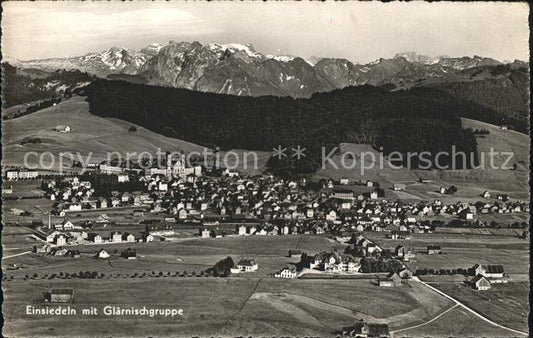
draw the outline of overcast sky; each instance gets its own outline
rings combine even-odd
[[[23,60],[56,57],[76,56],[117,46],[138,49],[155,42],[165,44],[170,40],[183,41],[252,43],[257,51],[267,54],[289,54],[301,56],[342,57],[355,62],[365,63],[381,57],[391,57],[398,52],[413,51],[428,55],[470,56],[475,55],[489,56],[501,60],[528,59],[528,4],[483,2],[469,3],[440,3],[412,2],[408,3],[352,2],[263,2],[249,3],[181,2],[74,2],[3,2],[2,33],[2,52],[4,56]]]

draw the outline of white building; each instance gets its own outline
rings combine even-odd
[[[7,170],[6,173],[6,177],[8,180],[27,179],[32,179],[38,177],[38,172],[33,170]]]
[[[69,132],[71,131],[71,127],[68,125],[57,125],[52,129],[56,131],[66,133],[64,132]]]
[[[233,273],[248,272],[252,272],[257,270],[258,269],[258,265],[254,258],[251,259],[243,258],[231,269],[232,274]]]
[[[129,182],[129,176],[126,174],[120,174],[116,177],[118,178],[118,182],[121,183],[125,182]]]
[[[294,266],[290,266],[282,269],[279,271],[275,273],[274,277],[277,278],[288,278],[293,279],[291,278],[296,278],[297,274],[296,268]]]

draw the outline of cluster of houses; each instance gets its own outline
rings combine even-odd
[[[59,246],[71,244],[93,243],[93,244],[133,242],[141,241],[146,242],[153,241],[153,236],[149,234],[150,238],[144,236],[141,238],[137,238],[132,233],[115,231],[110,233],[108,237],[103,237],[101,233],[87,231],[80,225],[76,225],[69,220],[65,220],[64,222],[55,225],[54,230],[47,232],[36,232],[36,234],[47,242]]]
[[[125,206],[139,206],[151,213],[165,214],[177,221],[183,222],[194,221],[211,222],[215,221],[242,220],[274,223],[259,227],[239,227],[235,232],[239,235],[286,235],[296,233],[337,233],[341,231],[363,231],[367,230],[395,232],[431,232],[431,227],[420,223],[420,217],[436,215],[453,215],[472,221],[477,213],[528,212],[529,204],[522,202],[511,202],[501,199],[493,203],[478,202],[474,205],[460,202],[447,204],[440,201],[409,203],[379,199],[375,191],[368,196],[346,189],[324,189],[317,191],[309,188],[306,179],[287,180],[267,174],[250,177],[241,177],[238,172],[227,170],[220,172],[203,172],[201,167],[186,168],[182,154],[175,162],[169,153],[166,158],[166,166],[154,166],[145,170],[144,175],[131,175],[121,167],[115,171],[109,163],[100,164],[101,174],[116,174],[119,182],[137,180],[144,184],[144,191],[121,192],[112,191],[110,197],[94,196],[94,190],[89,181],[80,181],[78,177],[67,178],[63,181],[49,181],[44,188],[50,199],[57,201],[54,206],[55,213],[61,215],[86,209],[111,208]],[[206,227],[199,232],[202,237],[213,237],[212,228]],[[405,184],[394,184],[394,190],[405,190]],[[334,187],[332,180],[327,180],[327,188]],[[375,186],[375,182],[367,181],[367,187]]]
[[[309,262],[308,268],[312,269],[316,269],[321,271],[338,273],[340,272],[353,273],[358,273],[361,266],[359,260],[354,256],[333,251],[334,252],[321,252],[315,255]]]
[[[66,177],[63,181],[52,180],[48,181],[43,185],[46,195],[50,200],[55,201],[53,208],[53,213],[60,216],[64,216],[69,212],[74,212],[84,210],[114,208],[124,206],[137,206],[144,207],[153,203],[148,193],[144,193],[139,191],[129,192],[124,192],[112,191],[110,197],[95,196],[95,190],[89,181],[82,181],[77,177]],[[128,175],[117,175],[120,182],[128,182]]]
[[[82,255],[81,254],[79,250],[74,250],[58,247],[48,247],[47,254],[50,256],[57,257],[74,258],[78,258]]]

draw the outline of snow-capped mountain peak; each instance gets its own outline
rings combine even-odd
[[[295,59],[295,57],[294,56],[284,55],[267,55],[265,56],[269,59],[273,59],[282,62],[289,62]]]
[[[260,53],[259,53],[254,49],[252,44],[246,44],[230,43],[224,44],[212,43],[206,46],[210,49],[215,52],[224,52],[229,51],[233,53],[239,52],[243,53],[247,56],[253,58],[262,59],[264,56]]]

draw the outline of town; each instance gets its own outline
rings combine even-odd
[[[32,219],[28,238],[33,241],[30,254],[49,259],[76,261],[84,259],[117,263],[121,261],[145,261],[147,253],[160,247],[163,253],[176,245],[184,245],[197,240],[224,241],[266,241],[282,243],[285,253],[282,257],[269,259],[252,250],[204,263],[208,268],[186,271],[156,270],[125,275],[95,271],[66,272],[59,271],[45,275],[45,279],[160,278],[176,277],[271,278],[275,280],[308,280],[340,278],[344,280],[369,281],[378,288],[397,289],[416,282],[433,289],[425,280],[450,279],[478,292],[489,292],[494,285],[513,285],[521,280],[508,273],[504,264],[492,264],[485,259],[463,259],[443,265],[440,258],[454,253],[438,235],[447,229],[462,229],[466,231],[512,229],[518,241],[529,237],[527,222],[504,223],[488,220],[482,216],[526,215],[529,211],[529,204],[506,194],[485,191],[474,201],[450,201],[449,197],[461,189],[454,186],[441,187],[435,194],[442,197],[426,201],[405,201],[385,197],[387,191],[405,192],[411,186],[403,181],[382,188],[378,182],[366,180],[300,178],[289,180],[267,174],[251,176],[235,170],[186,165],[183,155],[175,159],[168,154],[162,163],[155,163],[143,171],[137,168],[128,169],[105,162],[92,165],[83,172],[60,175],[21,169],[7,170],[3,194],[7,199],[16,192],[18,183],[35,182],[51,208],[38,220]],[[397,326],[361,319],[352,327],[344,327],[339,334],[371,337],[377,331],[382,338],[399,332]],[[46,302],[73,303],[75,288],[50,288],[43,297]],[[14,280],[13,272],[25,281],[41,279],[37,274],[17,274],[29,268],[23,264],[11,264],[3,278],[7,283]],[[322,238],[337,244],[332,247],[312,245],[308,247],[297,245],[305,238]],[[420,236],[437,236],[435,240],[421,242]],[[292,238],[297,238],[296,245],[284,246]],[[428,184],[422,180],[416,184]]]

